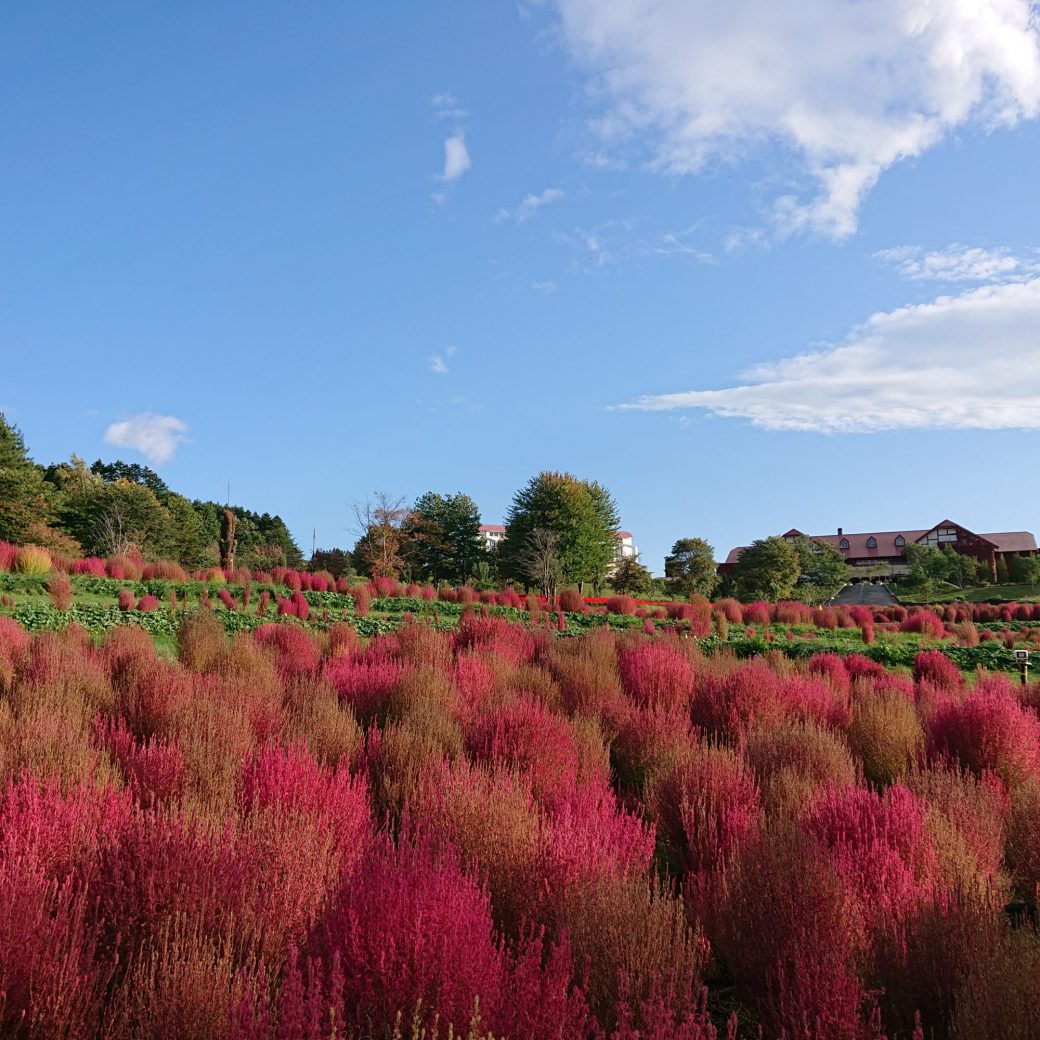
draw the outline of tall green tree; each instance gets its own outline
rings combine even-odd
[[[668,588],[671,594],[685,599],[697,594],[710,597],[720,581],[714,556],[714,548],[705,540],[695,536],[676,540],[664,564]]]
[[[619,522],[616,504],[607,489],[595,482],[584,481],[568,473],[544,472],[534,477],[516,493],[506,518],[506,536],[499,549],[500,568],[504,576],[528,583],[530,579],[525,559],[531,548],[534,531],[550,531],[556,536],[556,552],[559,568],[558,581],[566,585],[598,584],[606,578],[616,558],[616,533]]]
[[[815,602],[827,599],[847,583],[853,571],[838,551],[829,545],[801,535],[792,541],[800,560],[800,593],[804,592],[801,598]]]
[[[404,543],[403,556],[414,578],[434,582],[445,581],[457,584],[465,583],[475,574],[479,563],[486,555],[480,535],[480,515],[476,504],[470,496],[460,492],[453,495],[443,495],[430,491],[420,497],[415,503],[403,526]]]
[[[790,597],[801,573],[801,563],[797,548],[782,537],[774,536],[766,539],[756,540],[743,550],[734,570],[734,582],[739,597],[745,601],[760,599],[775,601]]]
[[[17,426],[9,423],[0,411],[0,540],[21,543],[32,524],[48,523],[50,512],[47,491],[42,472],[28,456],[23,437]]]

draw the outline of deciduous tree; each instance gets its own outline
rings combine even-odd
[[[787,598],[791,595],[801,572],[801,565],[798,552],[794,545],[778,535],[769,538],[757,540],[743,550],[735,569],[734,576],[738,594],[743,600],[766,599],[774,601]]]
[[[665,560],[665,573],[669,590],[674,595],[685,599],[696,594],[710,597],[719,582],[713,547],[702,538],[689,537],[677,540]]]
[[[597,584],[605,578],[615,560],[618,517],[616,505],[606,488],[595,482],[584,481],[568,473],[544,472],[531,479],[515,496],[506,519],[507,533],[499,551],[501,568],[505,576],[528,582],[525,559],[533,532],[537,530],[552,531],[557,537],[556,553],[559,563],[558,581],[567,584]]]

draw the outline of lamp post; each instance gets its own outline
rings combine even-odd
[[[1016,661],[1019,665],[1020,671],[1021,684],[1025,686],[1028,682],[1028,674],[1030,666],[1029,659],[1029,650],[1014,650],[1014,656]]]

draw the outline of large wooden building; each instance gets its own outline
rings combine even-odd
[[[905,575],[909,570],[906,559],[906,545],[917,544],[941,548],[948,545],[958,552],[982,561],[989,567],[993,580],[996,579],[998,559],[1003,558],[1006,564],[1011,556],[1036,555],[1038,550],[1036,539],[1032,533],[1025,531],[978,534],[950,520],[945,520],[931,528],[882,532],[846,533],[839,527],[835,534],[806,536],[817,542],[831,547],[841,554],[849,565],[865,572],[884,569],[878,565],[888,565],[893,576]],[[730,551],[725,562],[719,566],[720,573],[729,573],[738,561],[745,547],[737,547]],[[789,540],[804,536],[800,530],[792,529],[781,536]]]

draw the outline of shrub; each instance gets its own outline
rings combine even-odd
[[[428,1029],[435,1025],[464,1032],[474,1013],[475,1001],[490,1020],[498,1014],[501,1000],[502,953],[493,936],[489,899],[485,890],[463,875],[456,857],[427,843],[404,843],[396,850],[382,845],[372,850],[347,879],[317,932],[313,950],[328,964],[336,960],[342,972],[342,1015],[358,1031],[372,1024],[392,1023],[398,1010],[409,1020],[414,1012]]]
[[[737,848],[758,827],[759,789],[754,776],[742,760],[727,748],[700,745],[695,748],[668,773],[655,778],[647,793],[646,805],[657,826],[659,847],[669,865],[680,875],[710,873],[725,869]]]
[[[952,692],[962,689],[964,684],[960,670],[947,656],[935,650],[919,653],[915,658],[913,672],[915,683],[928,682],[940,689]]]
[[[52,561],[49,551],[39,546],[27,545],[18,549],[14,568],[17,572],[30,575],[44,575],[50,572],[52,567]]]
[[[873,783],[884,786],[894,782],[916,761],[924,747],[924,732],[916,710],[906,698],[896,693],[876,693],[857,698],[848,735],[850,745],[862,761],[865,778]]]
[[[354,614],[358,617],[366,617],[370,614],[371,600],[371,596],[366,586],[358,586],[351,589],[350,592],[354,605]]]
[[[205,672],[212,668],[218,656],[227,647],[227,639],[221,622],[208,611],[202,610],[185,614],[178,627],[178,658],[185,666],[194,671]]]
[[[857,777],[856,767],[846,745],[831,732],[810,722],[787,722],[778,727],[762,727],[752,730],[745,745],[744,754],[761,787],[764,804],[776,811],[797,811],[810,799],[815,789],[826,786],[838,788],[854,785]]]
[[[1004,678],[987,678],[980,681],[962,702],[948,696],[937,704],[928,726],[928,744],[931,755],[948,756],[978,775],[988,769],[994,770],[1011,788],[1030,779],[1040,778],[1040,722],[1035,714],[1020,706],[1009,683]]]
[[[944,625],[941,618],[932,611],[926,610],[916,610],[900,623],[899,628],[902,632],[916,633],[940,640],[946,634]]]
[[[293,623],[267,623],[254,630],[253,638],[257,644],[271,651],[282,677],[288,678],[314,674],[319,667],[321,655],[320,648],[314,638],[302,627]]]
[[[636,602],[633,598],[626,596],[614,596],[607,599],[606,605],[607,611],[612,614],[632,616],[636,613]]]
[[[52,604],[57,611],[67,611],[71,608],[73,600],[73,593],[72,586],[67,574],[55,570],[48,582],[48,593]]]
[[[654,640],[620,650],[618,657],[618,669],[623,687],[639,706],[658,708],[666,711],[686,707],[692,691],[694,672],[688,660],[662,640]]]
[[[742,1001],[755,1010],[770,1036],[826,1037],[830,1040],[859,1040],[864,1035],[860,1011],[865,997],[857,970],[863,942],[857,903],[824,849],[815,842],[784,828],[772,828],[746,844],[732,867],[725,899],[708,916],[708,933],[714,949],[731,973]]]
[[[565,589],[558,595],[558,603],[560,610],[573,613],[585,613],[585,604],[584,599],[580,593],[572,589]]]

